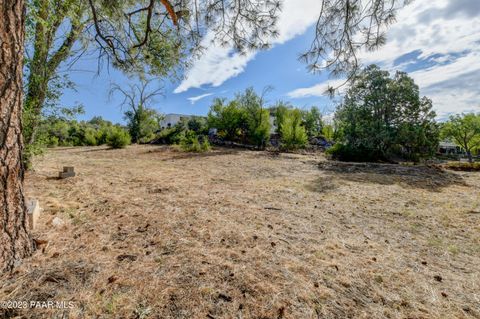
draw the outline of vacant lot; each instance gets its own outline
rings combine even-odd
[[[443,172],[434,168],[387,165],[368,165],[328,162],[320,155],[301,155],[219,149],[205,154],[187,154],[156,146],[132,146],[124,150],[108,150],[104,148],[73,148],[52,150],[35,162],[35,171],[26,176],[27,196],[38,198],[44,210],[40,223],[34,234],[40,245],[34,256],[28,259],[11,275],[0,277],[0,300],[74,301],[74,308],[61,310],[13,310],[3,313],[8,317],[22,316],[28,318],[247,318],[480,318],[480,173]],[[77,177],[64,180],[54,178],[65,164],[75,166]]]

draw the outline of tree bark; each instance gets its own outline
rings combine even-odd
[[[26,208],[23,190],[24,169],[22,161],[23,142],[21,128],[21,119],[23,99],[22,76],[24,45],[24,18],[25,13],[24,0],[0,0],[0,145],[0,272],[9,271],[20,262],[22,258],[30,255],[34,249],[34,245],[28,230],[28,221],[26,214]]]
[[[469,163],[473,163],[473,158],[471,150],[467,149],[466,154],[467,152],[467,156]]]

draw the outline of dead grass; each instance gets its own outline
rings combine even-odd
[[[155,146],[131,146],[124,150],[108,150],[104,148],[70,148],[53,150],[35,163],[35,172],[28,174],[26,181],[28,195],[39,199],[44,211],[34,238],[44,241],[33,257],[28,259],[12,274],[4,274],[0,280],[0,300],[74,301],[73,309],[32,309],[3,311],[3,317],[41,318],[480,318],[480,174],[471,172],[447,172],[431,168],[326,162],[321,155],[300,155],[221,149],[201,154],[186,154]],[[75,166],[77,177],[64,180],[53,179],[64,164]],[[50,224],[54,217],[60,217],[66,224],[56,228]]]

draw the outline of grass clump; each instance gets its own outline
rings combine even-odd
[[[200,136],[196,135],[194,131],[188,130],[190,131],[186,131],[184,136],[180,139],[180,144],[179,142],[180,148],[181,150],[187,152],[197,152],[197,153],[209,151],[210,149],[210,145],[207,138],[204,136]]]

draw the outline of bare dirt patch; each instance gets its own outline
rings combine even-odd
[[[39,243],[38,251],[12,274],[4,274],[0,280],[0,300],[74,301],[73,309],[32,309],[3,311],[3,317],[42,318],[261,318],[480,318],[480,214],[474,213],[480,210],[480,172],[447,172],[431,168],[351,164],[328,162],[320,155],[277,154],[221,148],[205,154],[187,154],[156,146],[132,146],[124,150],[109,150],[101,147],[54,149],[35,163],[35,171],[26,175],[27,196],[38,198],[45,211],[34,234]],[[75,166],[77,177],[63,180],[53,179],[64,165]],[[66,224],[51,226],[54,217],[61,218]]]

